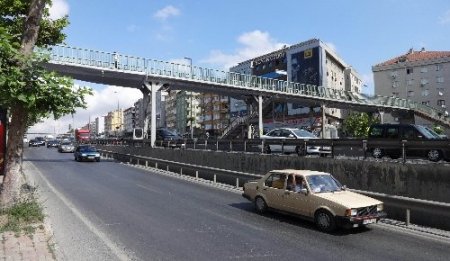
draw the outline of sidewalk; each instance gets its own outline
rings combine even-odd
[[[34,261],[32,260],[41,261],[56,260],[53,250],[53,243],[51,236],[51,234],[44,224],[38,224],[33,226],[35,228],[34,232],[27,233],[23,232],[18,233],[12,232],[6,232],[0,233],[0,261],[12,261],[27,260]],[[3,181],[3,176],[0,176],[0,186]]]
[[[34,260],[39,261],[56,260],[53,254],[51,249],[52,245],[50,237],[44,228],[38,227],[40,228],[36,228],[35,232],[27,236],[24,232],[17,234],[13,232],[5,232],[0,234],[1,241],[0,250],[0,260],[10,261],[23,260]]]

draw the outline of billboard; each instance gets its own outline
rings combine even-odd
[[[0,108],[0,175],[3,175],[4,173],[4,169],[6,150],[6,132],[7,114],[6,116],[7,111],[4,109]]]
[[[299,83],[304,84],[322,85],[320,71],[320,54],[319,47],[314,47],[291,55],[291,81]]]

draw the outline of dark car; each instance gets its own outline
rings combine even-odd
[[[90,145],[79,145],[75,150],[74,155],[75,161],[87,161],[85,160],[91,161],[95,161],[99,162],[100,160],[100,154],[95,147],[94,147]]]
[[[175,148],[173,147],[182,147],[183,137],[177,133],[168,129],[162,128],[161,129],[157,129],[156,134],[156,140],[160,142],[158,143],[163,145],[162,146]]]
[[[369,130],[367,150],[374,158],[380,158],[384,156],[388,156],[392,158],[399,158],[402,154],[402,149],[401,145],[403,141],[421,142],[425,145],[430,144],[436,144],[446,141],[440,137],[429,128],[421,125],[409,124],[375,124],[370,127]],[[410,146],[406,143],[405,151],[407,156],[420,157],[424,157],[431,161],[438,161],[442,159],[450,160],[450,149],[445,149],[440,146],[436,148],[424,146],[420,147]],[[390,146],[386,146],[385,144],[390,144]]]
[[[48,140],[46,143],[47,148],[58,148],[59,144],[59,141],[57,140]]]
[[[58,152],[62,152],[60,153],[67,152],[74,152],[75,148],[75,147],[72,142],[68,141],[63,141],[59,144],[58,148]]]
[[[32,147],[45,146],[45,139],[41,137],[37,137],[29,141],[29,147]]]

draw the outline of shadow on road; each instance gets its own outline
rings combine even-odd
[[[300,227],[316,231],[318,231],[313,222],[308,221],[291,214],[277,212],[275,211],[270,211],[260,216],[266,218],[271,219],[275,221],[285,223],[291,225]],[[348,229],[338,228],[333,232],[327,234],[335,236],[346,236],[350,235],[363,233],[372,230],[367,227],[357,227],[359,228]],[[230,206],[254,214],[259,215],[255,210],[253,203],[249,202],[242,202],[230,204]]]

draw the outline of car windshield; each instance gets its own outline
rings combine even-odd
[[[97,152],[96,148],[94,147],[80,147],[80,152]]]
[[[307,176],[306,178],[309,185],[313,193],[318,193],[331,192],[338,191],[342,190],[342,186],[332,175],[326,174],[317,174],[319,175],[315,175]]]
[[[423,126],[418,125],[417,127],[420,132],[426,137],[424,138],[431,139],[440,139],[439,135],[430,129],[427,128]]]
[[[61,145],[72,145],[72,143],[70,142],[65,141],[67,142],[62,142]]]
[[[316,136],[310,132],[306,130],[300,129],[296,129],[292,130],[295,134],[297,137],[302,138],[316,138]]]

